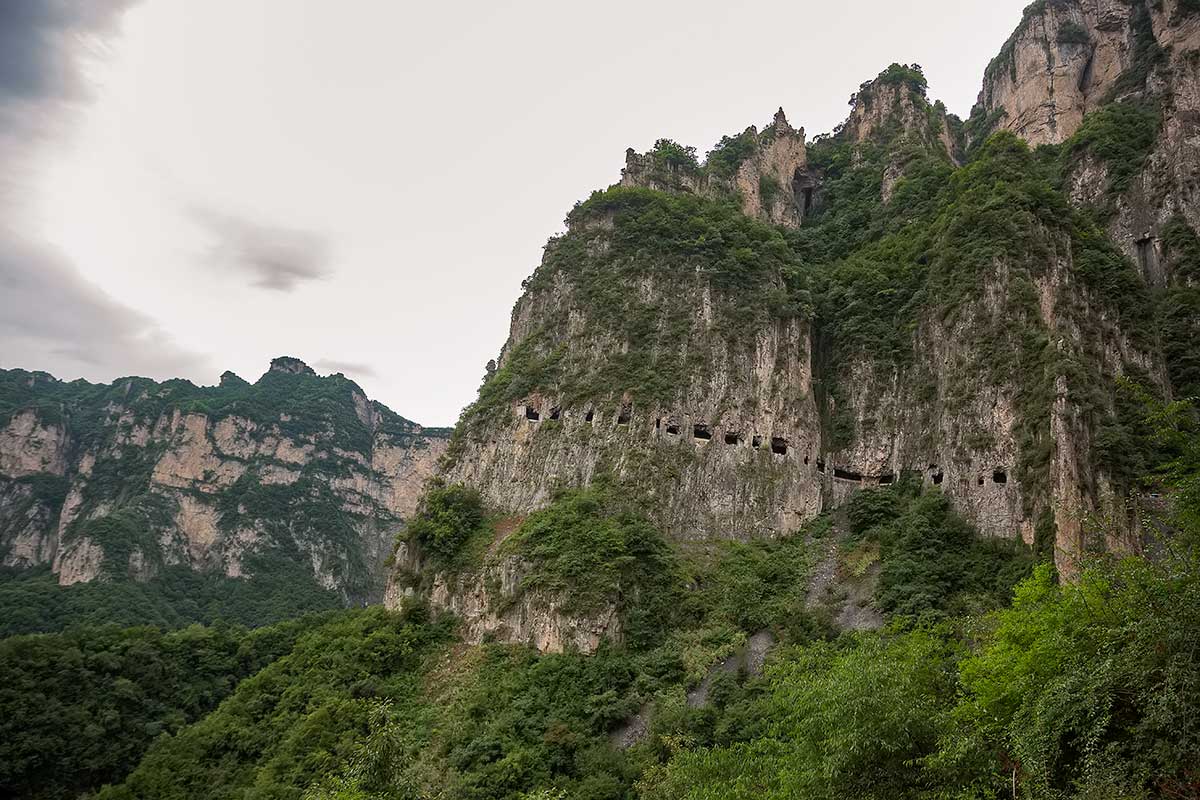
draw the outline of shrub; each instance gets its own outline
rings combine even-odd
[[[435,560],[445,564],[452,563],[467,541],[484,529],[485,515],[482,499],[478,490],[459,484],[446,485],[439,483],[430,487],[421,500],[417,513],[406,527],[405,535],[419,543],[423,551],[429,553]]]

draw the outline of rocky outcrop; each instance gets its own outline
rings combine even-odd
[[[532,567],[516,555],[502,554],[495,545],[481,568],[463,573],[447,573],[425,564],[412,546],[401,542],[395,554],[395,565],[384,596],[384,604],[391,609],[400,608],[406,599],[419,593],[433,611],[452,614],[459,619],[459,634],[470,645],[492,641],[533,646],[541,652],[559,653],[569,651],[591,654],[604,642],[621,642],[621,621],[615,605],[589,613],[571,610],[569,597],[528,590],[522,585]]]
[[[66,471],[66,434],[64,426],[56,420],[43,420],[37,411],[31,409],[19,411],[12,415],[7,424],[0,431],[0,475],[16,478],[39,474],[63,475]]]
[[[894,64],[872,81],[862,84],[852,99],[850,115],[839,129],[839,134],[857,145],[872,142],[898,150],[901,142],[925,151],[940,153],[952,161],[958,149],[946,110],[941,104],[931,105],[926,96],[925,79],[919,67]],[[885,203],[890,199],[890,190],[899,171],[899,163],[894,161],[891,167],[894,174],[890,181],[885,175]]]
[[[675,161],[656,151],[640,154],[630,148],[626,153],[626,164],[621,177],[621,185],[691,193],[711,199],[735,197],[746,215],[786,227],[798,227],[812,210],[817,183],[815,176],[808,170],[804,128],[792,129],[781,107],[771,124],[761,133],[753,126],[728,142],[728,150],[737,154],[724,160],[710,156],[706,165]]]
[[[276,359],[263,379],[254,386],[227,372],[220,387],[195,387],[180,381],[161,385],[135,378],[105,388],[42,382],[39,395],[20,398],[30,407],[14,412],[0,431],[0,555],[7,566],[50,564],[63,585],[109,576],[150,577],[161,567],[180,564],[240,577],[252,576],[251,556],[279,548],[301,554],[321,584],[351,597],[377,596],[383,581],[383,564],[399,526],[415,509],[418,495],[446,447],[447,431],[423,429],[368,400],[358,387],[339,376],[322,378],[297,359]]]

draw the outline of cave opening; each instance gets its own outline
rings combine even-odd
[[[726,445],[737,445],[741,438],[739,433],[730,431],[727,431],[724,435],[724,441]]]
[[[706,424],[695,424],[693,427],[693,438],[699,440],[707,441],[711,439],[711,432]]]
[[[997,469],[993,471],[992,479],[994,483],[1001,484],[1007,484],[1007,476],[1004,470]]]
[[[817,459],[816,466],[818,473],[824,474],[825,470],[825,464],[823,460]]]
[[[594,410],[589,409],[585,415],[585,422],[590,423],[594,422]]]
[[[895,483],[895,474],[884,474],[879,477],[879,485],[887,485]]]
[[[559,420],[561,416],[561,408],[555,407],[550,410],[549,419],[552,420]]]
[[[983,476],[979,476],[977,479],[977,485],[979,486],[983,486],[984,484],[984,480]]]
[[[932,480],[933,484],[938,485],[942,484],[944,477],[944,473],[940,470],[932,474]]]
[[[787,440],[782,437],[772,437],[771,442],[771,452],[778,455],[785,455],[787,452]]]
[[[623,406],[618,414],[617,423],[619,425],[629,425],[631,418],[631,406]]]
[[[670,435],[678,435],[680,431],[678,424],[667,424],[666,431]]]
[[[759,435],[754,435],[752,438],[752,447],[757,449],[762,447],[762,437]]]
[[[525,418],[530,421],[538,421],[540,418],[540,413],[532,406],[527,405],[525,408]]]
[[[834,470],[834,477],[839,479],[857,482],[862,482],[863,478],[862,474],[857,472],[835,467]]]

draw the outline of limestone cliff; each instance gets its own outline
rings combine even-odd
[[[154,382],[138,378],[125,378],[107,386],[59,382],[47,375],[13,370],[0,373],[4,413],[0,430],[0,556],[6,566],[51,565],[61,584],[111,577],[147,578],[174,563],[244,577],[271,566],[271,558],[302,561],[322,585],[352,597],[370,597],[381,591],[382,566],[401,521],[413,511],[421,489],[445,447],[447,431],[426,430],[368,399],[355,384],[341,376],[319,377],[299,360],[284,358],[253,385],[227,372],[218,387],[197,387],[185,381]]]
[[[570,214],[567,234],[551,242],[513,312],[509,337],[475,404],[465,412],[444,463],[445,478],[477,487],[494,507],[522,513],[544,506],[557,488],[588,484],[599,473],[615,476],[675,540],[784,535],[863,487],[886,485],[909,475],[946,494],[983,535],[1021,540],[1053,553],[1061,571],[1069,574],[1101,517],[1109,538],[1128,541],[1136,524],[1125,498],[1127,480],[1102,451],[1119,421],[1112,376],[1129,375],[1168,392],[1162,352],[1144,321],[1151,298],[1138,272],[1046,179],[1028,149],[1009,137],[976,150],[973,162],[962,168],[955,120],[926,100],[920,68],[894,65],[856,94],[851,116],[839,130],[809,146],[803,169],[828,205],[816,204],[795,235],[740,196],[741,217],[702,169],[656,170],[655,155],[629,157],[620,185],[593,197]]]

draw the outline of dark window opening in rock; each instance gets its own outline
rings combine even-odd
[[[779,437],[773,437],[771,440],[771,447],[772,453],[779,455],[785,455],[787,452],[787,442],[785,438]]]
[[[557,407],[551,409],[549,417],[550,420],[559,420],[561,416],[561,409]]]
[[[798,168],[793,175],[792,187],[796,205],[801,211],[802,217],[807,217],[812,210],[814,189],[812,178]]]
[[[594,410],[587,410],[585,417],[585,422],[592,423],[594,420]]]
[[[984,480],[983,476],[979,476],[977,479],[977,485],[981,486],[984,485]]]
[[[754,435],[752,438],[752,447],[757,448],[761,448],[762,442],[762,437],[758,435]]]
[[[538,421],[540,418],[540,414],[534,407],[530,406],[525,406],[525,416],[527,420],[534,421]]]
[[[1156,252],[1154,246],[1154,238],[1147,237],[1135,242],[1136,252],[1140,267],[1144,276],[1152,276],[1157,270]]]
[[[661,425],[662,421],[661,418],[656,418],[655,425],[655,429],[657,430],[661,429]]]
[[[825,463],[821,460],[817,460],[816,465],[817,471],[823,474],[825,471]]]
[[[741,438],[739,433],[735,432],[726,432],[724,436],[724,442],[728,445],[737,445]]]
[[[666,428],[666,432],[671,435],[679,435],[679,426],[676,424],[668,424]]]
[[[1007,483],[1007,476],[1005,471],[1001,470],[994,470],[992,477],[993,482],[999,484],[1003,484]]]
[[[938,465],[936,464],[929,464],[928,468],[931,472],[936,470],[938,469]]]
[[[879,485],[886,485],[894,483],[896,477],[892,474],[887,474],[879,476]]]
[[[696,424],[693,428],[693,438],[706,441],[711,439],[711,433],[707,425],[701,424]]]
[[[834,476],[839,479],[860,482],[864,479],[860,473],[835,467],[834,472]]]
[[[618,415],[617,421],[618,425],[628,425],[631,419],[631,408],[627,406],[622,408]]]
[[[807,465],[810,463],[810,458],[807,454],[804,458],[804,464]]]
[[[944,477],[944,472],[938,471],[932,475],[932,481],[935,485],[939,485],[943,483]]]
[[[1093,77],[1094,69],[1095,47],[1093,46],[1080,76],[1077,87],[1080,92],[1086,93],[1091,86]]]

